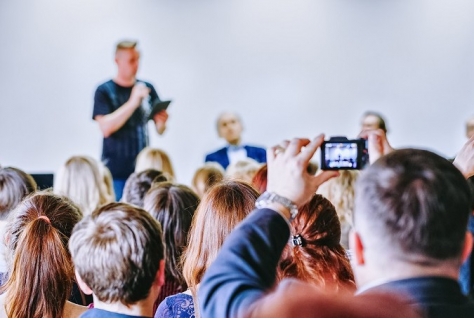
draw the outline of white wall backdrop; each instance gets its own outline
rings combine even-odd
[[[97,85],[115,75],[113,53],[115,42],[125,38],[138,38],[142,56],[139,78],[153,82],[162,99],[172,99],[168,129],[163,137],[153,136],[151,145],[165,149],[170,155],[181,183],[189,183],[195,168],[202,163],[205,153],[224,145],[216,136],[214,121],[222,110],[237,110],[245,120],[245,141],[269,147],[284,138],[319,134],[357,136],[360,116],[367,109],[379,111],[388,119],[389,137],[394,147],[413,146],[432,149],[446,156],[453,156],[464,142],[464,121],[474,113],[474,1],[468,0],[320,0],[198,0],[33,0],[5,0],[0,2],[0,164],[16,166],[30,172],[53,172],[71,155],[84,154],[100,158],[101,135],[97,125],[91,118],[94,92]]]

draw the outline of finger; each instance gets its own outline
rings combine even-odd
[[[286,150],[288,147],[290,143],[290,141],[289,140],[285,140],[281,142],[280,142],[279,146],[284,150]]]
[[[268,162],[272,162],[279,153],[283,153],[286,149],[290,143],[290,141],[286,140],[281,141],[279,144],[267,149],[267,160]]]
[[[303,146],[305,146],[309,144],[310,142],[310,140],[306,138],[294,138],[289,144],[287,148],[286,149],[285,155],[294,156],[300,153]]]
[[[358,136],[359,138],[368,139],[368,136],[370,132],[370,130],[365,129],[361,131]]]
[[[301,152],[300,156],[303,162],[307,165],[312,157],[313,157],[316,151],[321,145],[324,141],[324,134],[320,134],[320,135],[313,139],[310,143],[306,145],[304,152]]]

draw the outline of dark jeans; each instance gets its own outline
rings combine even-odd
[[[125,185],[126,180],[124,179],[114,179],[113,182],[114,191],[115,193],[117,203],[121,199],[123,194],[123,190]]]

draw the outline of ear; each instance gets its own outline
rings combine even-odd
[[[163,258],[160,262],[159,268],[156,274],[155,279],[155,283],[160,287],[162,287],[164,285],[165,281],[165,262]]]
[[[93,292],[89,287],[82,279],[78,273],[79,272],[75,271],[76,280],[79,287],[84,294],[89,295],[93,294]]]
[[[356,265],[363,265],[365,264],[364,255],[364,248],[361,237],[360,236],[356,231],[352,231],[350,234],[350,247],[353,253],[353,261],[354,261]]]
[[[468,231],[467,230],[465,237],[464,244],[462,252],[462,261],[463,263],[467,260],[471,253],[473,246],[473,238],[472,234]]]

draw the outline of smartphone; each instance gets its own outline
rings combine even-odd
[[[359,170],[364,168],[368,162],[368,157],[367,140],[363,139],[359,139],[349,140],[345,137],[332,137],[328,140],[323,142],[321,149],[321,170]]]

